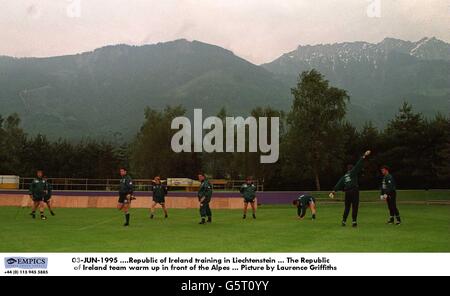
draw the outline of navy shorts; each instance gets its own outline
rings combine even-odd
[[[123,204],[128,204],[129,202],[128,197],[127,199],[128,194],[120,194],[119,196],[118,203]]]

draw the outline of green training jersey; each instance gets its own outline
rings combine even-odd
[[[198,196],[199,200],[205,198],[205,202],[210,202],[212,197],[213,190],[213,186],[209,183],[209,180],[205,179],[201,184],[198,192]]]
[[[302,196],[298,197],[298,203],[297,207],[298,211],[298,216],[302,218],[306,215],[306,209],[309,207],[310,203],[315,203],[315,199],[313,196],[305,194],[306,195],[300,195]]]
[[[122,194],[133,194],[134,190],[134,187],[132,179],[129,175],[127,175],[123,177],[122,178],[120,181],[119,193]]]
[[[153,194],[153,198],[156,200],[164,200],[164,199],[168,192],[167,186],[166,186],[162,184],[154,184],[152,187]]]
[[[50,200],[52,196],[52,193],[53,189],[52,184],[47,181],[49,180],[46,180],[47,185],[47,189],[45,197],[45,200]]]
[[[51,188],[49,184],[45,179],[41,178],[35,178],[30,185],[29,194],[34,198],[40,199],[44,198],[48,198],[51,194]]]
[[[240,192],[245,200],[254,200],[256,196],[257,187],[253,183],[249,184],[245,183],[247,184],[243,184],[240,189]]]
[[[392,175],[391,174],[387,174],[389,175],[384,176],[382,182],[381,191],[381,195],[388,194],[392,193],[396,191],[396,183]]]
[[[361,157],[359,161],[356,164],[351,171],[347,172],[338,182],[334,188],[334,191],[342,191],[340,190],[346,191],[359,188],[358,177],[362,169],[363,165],[364,158]]]

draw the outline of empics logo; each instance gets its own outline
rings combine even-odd
[[[225,124],[221,118],[212,116],[207,118],[203,121],[203,114],[201,109],[194,109],[194,122],[192,126],[190,119],[186,117],[178,117],[172,120],[171,128],[180,130],[173,137],[171,143],[172,150],[177,153],[186,152],[195,152],[199,153],[203,152],[210,153],[243,153],[247,151],[247,144],[249,153],[261,153],[260,162],[265,164],[278,162],[279,156],[279,144],[280,122],[279,117],[262,117],[258,118],[252,117],[245,118],[241,117],[225,117]],[[209,132],[203,137],[204,130]],[[226,140],[223,134],[226,133]],[[249,131],[247,139],[247,130]]]
[[[33,257],[29,258],[21,257],[9,257],[4,259],[5,267],[5,269],[47,269],[48,263],[48,258],[40,257]]]

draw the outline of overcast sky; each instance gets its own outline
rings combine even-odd
[[[392,37],[416,41],[426,36],[430,37],[434,36],[450,43],[450,0],[0,0],[0,55],[21,56],[51,56],[77,53],[92,50],[101,46],[122,43],[138,45],[149,44],[183,38],[215,44],[231,50],[236,54],[257,64],[270,61],[300,45],[349,41],[361,41],[378,42],[387,37]]]

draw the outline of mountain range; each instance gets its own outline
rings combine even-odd
[[[288,53],[268,64],[261,65],[266,69],[275,74],[278,80],[282,81],[287,85],[295,85],[299,72],[315,68],[325,75],[332,85],[345,89],[349,92],[351,99],[348,116],[351,122],[359,126],[368,119],[380,127],[384,126],[395,114],[401,104],[405,101],[412,103],[416,111],[422,112],[430,117],[439,112],[445,114],[450,113],[450,44],[446,43],[435,38],[425,38],[417,42],[410,42],[386,37],[382,42],[375,44],[360,42],[307,46],[300,46],[294,51]]]
[[[254,107],[269,106],[288,111],[292,103],[290,89],[295,86],[299,73],[314,68],[322,72],[332,85],[346,89],[351,96],[348,119],[358,127],[370,120],[381,127],[395,114],[403,101],[411,102],[417,111],[431,117],[438,112],[446,114],[450,113],[450,45],[435,38],[424,38],[416,43],[388,38],[377,44],[362,42],[300,46],[294,51],[285,54],[271,63],[260,65],[253,64],[220,47],[196,41],[179,40],[151,45],[137,46],[122,45],[108,46],[93,51],[75,55],[44,58],[17,58],[0,56],[0,114],[4,116],[14,112],[18,113],[22,119],[25,130],[31,134],[45,134],[52,138],[66,138],[77,139],[85,137],[110,139],[117,138],[130,139],[136,134],[144,118],[145,106],[161,109],[168,105],[183,105],[190,113],[195,108],[203,108],[206,114],[215,114],[224,106],[231,115],[247,115]]]

